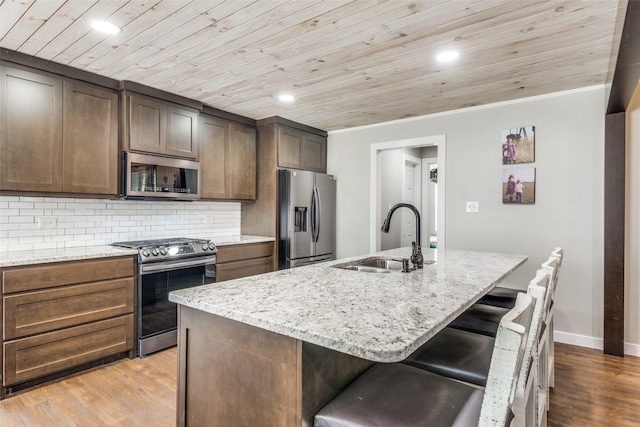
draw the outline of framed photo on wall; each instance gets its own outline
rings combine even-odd
[[[509,164],[530,163],[535,162],[535,126],[526,126],[524,127],[506,129],[502,131],[502,161],[505,165]]]
[[[503,169],[502,187],[503,195],[502,199],[504,204],[535,204],[535,190],[536,172],[534,167],[521,167],[519,168],[513,168]]]

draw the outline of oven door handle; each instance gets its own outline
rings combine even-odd
[[[185,268],[209,265],[215,265],[216,260],[215,256],[203,259],[184,261],[165,263],[146,265],[142,265],[140,268],[140,274],[145,274],[170,271]]]

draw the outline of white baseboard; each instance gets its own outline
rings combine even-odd
[[[603,350],[603,340],[604,339],[558,331],[554,331],[554,341],[556,342],[590,348],[599,350]],[[640,356],[640,344],[624,343],[624,354],[635,356]]]
[[[625,343],[624,346],[624,352],[626,355],[639,356],[640,356],[640,344],[635,344]]]
[[[558,331],[554,331],[554,341],[557,342],[584,347],[601,350],[603,349],[603,339],[587,336],[574,334]]]

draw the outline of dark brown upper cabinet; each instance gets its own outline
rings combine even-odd
[[[249,200],[255,200],[256,196],[256,131],[254,127],[231,121],[226,119],[202,114],[199,119],[201,137],[200,142],[201,184],[201,198],[214,199]]]
[[[126,91],[124,92],[127,129],[124,133],[124,148],[128,150],[187,158],[198,160],[199,156],[198,137],[198,111],[166,101]]]
[[[0,70],[1,87],[0,130],[0,189],[7,191],[104,195],[116,196],[118,183],[118,94],[113,90],[19,67],[1,65]]]
[[[64,81],[63,116],[63,192],[118,195],[118,93],[104,88],[77,82]]]
[[[2,97],[0,107],[0,190],[62,192],[62,126],[63,84],[61,79],[24,70],[0,65],[0,92]]]
[[[318,172],[326,173],[327,139],[323,136],[297,129],[276,124],[278,155],[278,166],[284,168],[290,168],[308,170]]]

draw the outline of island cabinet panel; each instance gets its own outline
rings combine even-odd
[[[127,91],[125,91],[124,96],[126,100],[124,109],[126,113],[126,119],[123,145],[126,150],[188,158],[197,160],[199,155],[199,149],[197,128],[198,116],[197,110],[184,107],[173,103]]]
[[[110,359],[136,356],[133,344],[135,338],[134,319],[135,295],[135,258],[131,256],[60,262],[48,264],[7,267],[0,269],[2,279],[0,313],[3,322],[0,361],[2,368],[2,386],[0,390],[0,400],[8,391],[31,386],[49,379],[66,375]]]
[[[3,374],[3,387],[27,381],[87,363],[114,354],[128,351],[133,345],[133,314],[124,316],[21,339],[5,342],[3,346],[3,352],[5,356]]]
[[[178,401],[177,426],[257,426],[312,427],[314,414],[370,366],[372,362],[320,347],[283,335],[191,308],[179,305],[178,373]]]
[[[62,130],[63,84],[62,79],[22,69],[0,65],[0,190],[15,191],[62,192]]]
[[[63,192],[74,193],[118,195],[118,93],[111,90],[81,83],[64,81],[64,116],[63,169],[64,173]]]
[[[256,128],[221,118],[205,115],[200,115],[199,123],[200,129],[200,150],[202,198],[240,200],[254,200],[256,196]]]
[[[294,339],[179,305],[179,381],[177,426],[291,426],[300,425],[299,376],[301,353],[301,343]]]
[[[273,271],[274,256],[273,258],[274,242],[263,242],[265,243],[243,244],[224,246],[220,246],[218,250],[216,270],[216,280],[217,282],[266,273]]]

